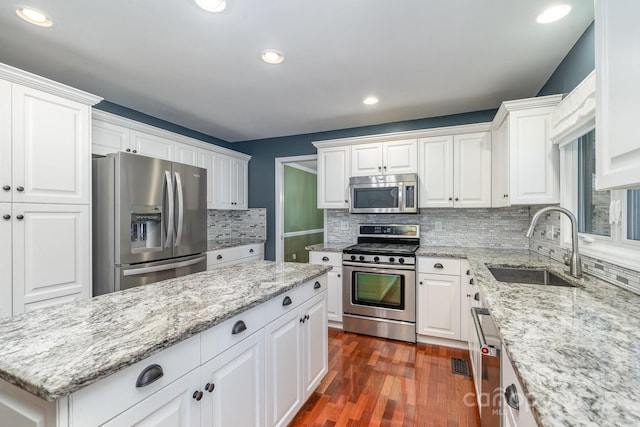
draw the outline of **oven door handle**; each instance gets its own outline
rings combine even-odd
[[[484,332],[480,324],[479,315],[490,315],[489,309],[478,307],[471,307],[471,313],[474,324],[475,330],[479,341],[481,353],[487,356],[497,356],[497,349],[493,346],[487,344]]]
[[[364,263],[360,263],[348,261],[343,261],[343,266],[361,267],[370,269],[393,270],[405,270],[409,271],[411,270],[415,270],[415,265],[405,265],[399,264],[387,265]]]

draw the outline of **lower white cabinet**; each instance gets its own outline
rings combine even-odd
[[[264,359],[264,330],[261,329],[205,364],[201,368],[201,385],[204,396],[202,403],[202,425],[219,427],[234,426],[265,426]]]
[[[417,334],[432,337],[443,338],[451,340],[460,340],[460,333],[461,315],[460,304],[461,286],[460,269],[461,261],[453,258],[441,258],[419,257],[418,262],[417,317]]]
[[[342,322],[343,310],[342,302],[343,294],[343,283],[342,252],[311,251],[309,255],[309,263],[317,265],[332,265],[332,270],[328,272],[328,295],[327,302],[328,322],[334,322],[332,326],[341,326]]]
[[[0,203],[0,230],[0,235],[3,236],[0,240],[0,317],[8,317],[12,315],[12,249],[11,228],[11,203]]]
[[[210,251],[207,252],[207,270],[212,270],[219,267],[237,264],[243,262],[258,260],[264,259],[264,243],[256,243],[254,244],[242,245]]]
[[[535,419],[528,401],[510,360],[508,354],[503,344],[501,354],[501,359],[502,405],[502,425],[505,427],[537,427],[538,425]]]
[[[265,328],[266,346],[267,398],[267,426],[286,426],[292,419],[305,401],[319,384],[327,369],[328,346],[326,300],[326,293],[315,297],[297,309],[291,311]]]

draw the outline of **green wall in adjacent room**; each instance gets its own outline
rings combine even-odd
[[[323,210],[317,208],[317,175],[285,164],[284,169],[284,233],[318,229],[322,229],[324,222]]]
[[[307,263],[309,259],[308,251],[304,249],[307,246],[323,242],[324,238],[324,233],[317,233],[313,234],[298,236],[284,238],[284,257],[283,261],[290,262]],[[291,255],[295,254],[295,258],[296,259]]]

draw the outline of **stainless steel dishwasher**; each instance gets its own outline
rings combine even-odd
[[[472,317],[480,348],[481,358],[481,381],[479,397],[481,424],[482,427],[500,427],[502,418],[501,366],[501,343],[498,331],[488,309],[480,307],[471,308]]]

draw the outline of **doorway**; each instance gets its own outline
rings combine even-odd
[[[324,241],[324,210],[317,208],[317,156],[313,155],[276,158],[276,261],[308,263],[308,252],[304,247]]]

